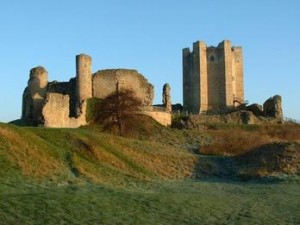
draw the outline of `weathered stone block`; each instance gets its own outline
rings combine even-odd
[[[273,118],[283,119],[282,104],[282,100],[281,96],[277,95],[275,95],[264,102],[263,107],[264,116],[275,117]]]
[[[44,126],[47,127],[64,127],[75,128],[86,124],[86,120],[85,115],[81,115],[79,118],[69,117],[69,97],[70,96],[56,93],[48,93],[46,98],[42,112],[44,120]],[[84,110],[86,109],[86,104],[87,103],[83,104]]]
[[[171,91],[170,85],[167,82],[165,85],[164,83],[163,90],[163,94],[162,99],[163,105],[169,113],[170,112],[172,111],[171,95],[170,93]]]

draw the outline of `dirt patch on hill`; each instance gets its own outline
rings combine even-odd
[[[295,142],[291,142],[289,143],[272,143],[263,145],[246,153],[235,158],[235,163],[238,170],[238,175],[253,176],[260,176],[258,177],[280,174],[300,174],[300,144]]]
[[[195,171],[194,176],[197,178],[213,177],[230,178],[234,178],[249,179],[254,178],[276,176],[285,174],[290,175],[300,174],[300,144],[296,142],[281,142],[277,143],[271,143],[262,145],[249,151],[248,152],[238,156],[218,156],[200,155]]]

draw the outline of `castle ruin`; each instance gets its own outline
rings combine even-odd
[[[216,47],[207,47],[205,43],[201,41],[193,42],[193,51],[191,52],[189,48],[183,48],[183,108],[190,113],[196,114],[210,112],[218,113],[225,112],[229,109],[236,107],[244,102],[243,71],[243,66],[242,47],[231,47],[231,41],[225,40]]]
[[[45,68],[40,66],[31,69],[27,87],[25,89],[23,95],[22,120],[26,125],[33,126],[56,127],[64,127],[75,128],[87,124],[86,116],[87,104],[87,100],[91,98],[96,98],[103,99],[118,89],[123,90],[127,89],[132,90],[142,103],[141,113],[150,116],[158,122],[164,125],[171,125],[171,114],[166,110],[155,111],[153,107],[154,87],[145,79],[143,75],[134,70],[122,69],[118,69],[100,70],[92,75],[92,58],[84,54],[76,55],[76,77],[70,79],[69,82],[48,82],[48,74]]]

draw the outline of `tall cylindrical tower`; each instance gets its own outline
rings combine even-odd
[[[82,103],[86,100],[90,98],[92,98],[92,86],[91,67],[92,59],[89,55],[81,54],[76,56],[76,107],[77,105],[78,113],[81,114],[82,112]]]

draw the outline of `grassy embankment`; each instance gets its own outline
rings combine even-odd
[[[246,136],[253,135],[261,136],[262,132],[268,137],[269,143],[275,141],[299,141],[295,128],[287,128],[288,135],[283,137],[284,129],[275,127],[271,129],[262,127],[255,128],[235,127],[210,127],[205,131],[183,131],[160,127],[156,129],[156,124],[138,127],[127,134],[132,138],[118,137],[108,134],[98,132],[92,129],[53,129],[17,127],[12,125],[0,124],[0,224],[162,224],[299,224],[299,177],[287,178],[281,182],[269,182],[261,181],[243,182],[226,179],[192,181],[193,174],[198,173],[200,177],[207,174],[220,175],[223,164],[218,162],[224,158],[217,156],[206,156],[194,154],[200,147],[200,153],[210,146],[221,147],[220,143],[227,143],[231,139],[240,142],[233,135],[224,139],[221,137],[238,130],[237,135],[244,131]],[[224,152],[214,152],[219,155],[235,155],[232,150]],[[241,152],[246,152],[258,147],[244,144],[249,147]],[[231,168],[225,168],[228,172]]]
[[[172,147],[149,141],[142,141],[135,139],[124,138],[98,132],[88,129],[55,129],[33,128],[19,127],[1,124],[0,127],[0,144],[2,165],[1,173],[5,174],[14,171],[33,179],[53,180],[59,182],[75,182],[85,180],[104,184],[121,185],[122,182],[133,181],[147,181],[159,179],[174,179],[186,177],[191,174],[196,158],[196,157],[183,149]]]

